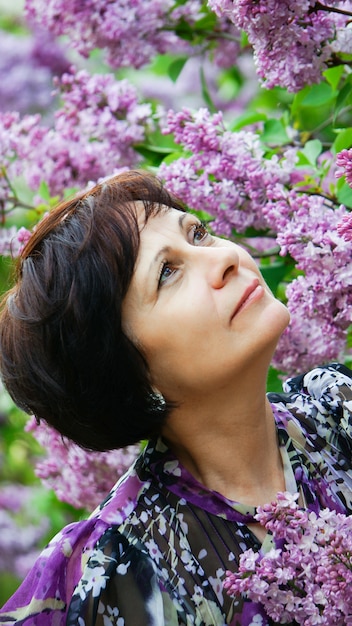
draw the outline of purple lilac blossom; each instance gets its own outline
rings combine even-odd
[[[60,75],[69,69],[69,63],[61,47],[46,34],[41,31],[28,35],[21,36],[1,31],[0,42],[0,98],[0,111],[17,111],[22,114],[48,110],[53,108],[52,85],[53,75]]]
[[[240,29],[246,31],[254,52],[254,56],[258,74],[267,89],[279,85],[295,92],[302,89],[305,85],[320,82],[322,73],[328,66],[335,54],[340,52],[349,53],[351,48],[351,38],[345,35],[348,27],[349,16],[332,12],[335,6],[350,10],[351,3],[333,0],[328,3],[330,11],[320,10],[316,0],[301,0],[294,2],[287,0],[241,0],[234,2],[227,0],[208,0],[209,6],[220,16],[227,16]]]
[[[352,149],[344,149],[337,155],[336,159],[336,163],[337,167],[342,169],[337,169],[335,176],[338,178],[345,176],[346,181],[352,188]],[[352,214],[344,215],[341,220],[337,226],[337,230],[339,234],[344,240],[348,242],[352,241]]]
[[[37,24],[57,35],[68,35],[72,46],[83,56],[88,57],[90,52],[95,49],[105,50],[107,63],[113,68],[132,67],[138,68],[149,62],[155,55],[169,52],[181,54],[192,54],[204,51],[204,47],[200,44],[193,48],[190,43],[175,32],[177,25],[183,21],[190,25],[204,17],[204,2],[200,0],[189,0],[176,6],[174,0],[136,0],[132,3],[126,0],[116,0],[108,3],[104,0],[90,0],[84,3],[79,0],[25,0],[25,12],[29,24]],[[228,42],[227,48],[234,62],[238,49],[236,39],[238,32],[231,21],[226,18],[220,18],[211,36],[211,41],[221,39],[223,31],[228,41],[232,40],[232,48]],[[224,62],[224,53],[219,56],[219,63]]]
[[[42,423],[38,425],[35,419],[31,418],[27,425],[26,430],[31,432],[46,451],[46,457],[38,461],[36,465],[36,474],[46,487],[54,490],[59,500],[66,502],[78,509],[83,508],[91,510],[103,501],[118,478],[125,473],[135,460],[140,450],[138,445],[130,446],[123,449],[99,453],[85,450],[68,440],[63,440],[62,436],[52,428]]]
[[[3,211],[12,209],[16,204],[16,200],[14,197],[14,190],[15,180],[24,173],[24,164],[26,168],[28,164],[26,160],[35,144],[41,141],[45,135],[45,128],[40,129],[40,122],[41,118],[39,114],[33,115],[25,115],[22,119],[18,112],[9,112],[5,113],[0,113],[0,165],[2,172],[0,179],[0,205]],[[15,231],[11,230],[3,237],[3,245],[9,245],[8,239],[13,239]]]
[[[132,3],[125,0],[108,3],[104,0],[90,0],[84,3],[79,0],[68,1],[64,0],[27,0],[25,4],[26,17],[29,23],[38,23],[56,35],[67,34],[70,38],[70,42],[83,56],[87,57],[90,51],[96,48],[106,50],[108,63],[113,67],[128,66],[140,67],[146,63],[158,52],[162,53],[176,45],[178,39],[172,31],[162,31],[166,16],[173,4],[172,0],[153,0],[147,3],[143,0],[137,0]]]
[[[52,127],[44,126],[39,115],[26,115],[22,119],[18,113],[0,114],[0,161],[7,174],[7,178],[2,179],[1,201],[8,202],[12,194],[7,180],[14,181],[22,175],[30,189],[36,192],[43,181],[47,184],[51,196],[60,195],[69,188],[86,186],[89,181],[95,181],[122,167],[133,167],[139,163],[140,157],[133,146],[144,141],[146,128],[150,126],[151,109],[149,104],[140,104],[136,90],[127,80],[118,81],[112,74],[92,75],[83,70],[76,73],[64,74],[61,78],[56,80],[57,90],[61,93],[62,106],[55,114]]]
[[[352,619],[352,601],[351,597],[352,571],[351,557],[352,543],[352,518],[332,510],[324,509],[318,515],[312,511],[301,509],[297,503],[299,494],[278,493],[277,501],[258,508],[256,518],[273,536],[273,547],[262,554],[249,549],[240,556],[238,573],[228,572],[224,586],[229,594],[235,596],[239,593],[247,595],[250,599],[263,605],[268,615],[277,623],[296,623],[303,626],[330,625],[345,626]]]
[[[10,256],[14,258],[17,257],[28,240],[31,234],[25,227],[20,227],[12,226],[8,228],[0,228],[0,256]]]
[[[338,153],[336,159],[336,164],[338,168],[342,168],[337,170],[335,174],[337,178],[341,177],[345,175],[347,183],[352,187],[352,148],[348,149],[345,149]]]
[[[37,487],[30,487],[12,483],[14,484],[2,486],[0,490],[0,572],[13,574],[21,579],[27,574],[39,554],[41,547],[41,542],[49,529],[49,520],[35,515],[32,500],[38,491]]]
[[[188,205],[193,209],[206,211],[216,219],[212,223],[213,230],[218,234],[230,236],[233,228],[242,233],[250,226],[258,229],[267,228],[268,224],[263,214],[263,208],[268,199],[269,190],[277,184],[281,185],[289,182],[290,166],[287,171],[283,164],[279,163],[275,156],[271,159],[266,159],[258,135],[249,131],[241,131],[234,133],[225,129],[222,112],[211,115],[208,110],[203,108],[194,113],[185,108],[180,112],[169,111],[166,125],[163,130],[164,134],[173,133],[175,142],[182,145],[184,151],[189,154],[159,168],[159,175],[166,180],[166,185]]]
[[[352,320],[352,256],[348,245],[337,231],[337,227],[348,211],[344,206],[334,210],[322,196],[311,196],[277,188],[272,198],[264,208],[264,213],[269,224],[277,233],[277,239],[282,255],[288,254],[295,260],[297,269],[305,272],[289,284],[286,289],[287,305],[291,315],[291,324],[280,339],[273,363],[280,369],[291,374],[307,369],[320,362],[342,359],[345,346],[347,329]]]
[[[352,215],[350,212],[350,214],[343,216],[341,220],[337,226],[337,230],[339,234],[345,241],[350,242],[352,241]]]

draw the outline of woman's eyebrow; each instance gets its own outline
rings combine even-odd
[[[152,271],[153,267],[160,262],[160,259],[170,253],[171,249],[170,246],[163,246],[156,254],[153,258],[149,266],[148,274]],[[186,213],[181,213],[181,214],[178,219],[178,226],[180,231],[183,232],[184,230],[184,222],[187,217],[189,217],[189,214],[185,212]]]

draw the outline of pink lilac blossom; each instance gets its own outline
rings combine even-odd
[[[38,490],[34,487],[29,487],[18,484],[3,485],[0,490],[0,573],[11,573],[21,579],[28,573],[40,551],[42,541],[49,529],[49,520],[40,516],[36,516],[32,502]]]
[[[201,0],[187,0],[182,3],[177,3],[173,0],[135,0],[131,3],[127,0],[116,0],[107,2],[103,0],[90,0],[84,3],[80,0],[25,0],[25,12],[29,24],[37,24],[47,29],[57,36],[66,34],[69,38],[71,43],[81,55],[88,57],[90,52],[95,49],[104,50],[107,62],[112,68],[131,67],[139,68],[149,62],[157,54],[171,53],[190,54],[203,51],[205,47],[198,43],[194,49],[188,41],[177,34],[178,25],[182,29],[183,21],[188,27],[205,16],[205,3]],[[211,41],[220,39],[224,31],[226,36],[236,36],[237,31],[231,21],[224,18],[218,21],[217,27],[209,34]],[[236,54],[237,49],[233,48],[230,54]]]
[[[345,241],[350,242],[352,241],[352,215],[350,212],[350,214],[343,216],[341,220],[337,226],[337,231],[339,234]]]
[[[344,149],[337,155],[336,159],[336,163],[337,167],[342,169],[337,169],[335,176],[338,178],[345,176],[347,182],[352,188],[352,149]],[[347,242],[352,242],[352,216],[350,212],[350,214],[343,216],[341,220],[337,226],[337,231],[342,238]]]
[[[7,228],[0,228],[0,256],[6,256],[17,257],[28,240],[31,234],[26,228],[22,227],[19,228],[14,226]]]
[[[274,364],[278,369],[293,374],[329,360],[342,359],[345,348],[347,327],[352,323],[352,256],[348,245],[338,232],[338,226],[348,210],[342,206],[335,210],[322,196],[299,195],[295,190],[287,191],[277,187],[272,197],[263,210],[269,224],[277,233],[277,240],[283,256],[288,254],[295,260],[297,269],[303,271],[304,275],[299,276],[288,284],[286,291],[287,305],[291,315],[291,323],[280,340],[274,358]]]
[[[181,145],[186,155],[168,164],[162,163],[159,169],[159,175],[166,181],[166,185],[188,205],[193,209],[206,211],[215,218],[211,225],[216,233],[230,236],[233,228],[242,233],[250,226],[259,230],[269,227],[262,210],[268,200],[270,189],[289,182],[291,163],[286,169],[284,161],[280,164],[277,158],[266,159],[258,135],[249,131],[231,132],[226,129],[222,112],[211,115],[205,107],[193,113],[185,107],[181,112],[168,111],[166,126],[162,129],[164,134],[173,133],[175,142]]]
[[[64,440],[58,432],[43,423],[37,424],[35,419],[31,418],[27,425],[26,430],[31,432],[36,439],[46,451],[46,457],[38,461],[36,465],[36,474],[42,481],[45,486],[54,490],[59,500],[70,504],[77,509],[84,508],[88,510],[94,509],[107,495],[117,480],[130,466],[135,461],[140,449],[138,445],[128,447],[120,450],[98,453],[85,450],[68,440]]]
[[[303,626],[330,625],[343,626],[351,622],[352,616],[352,597],[350,592],[352,581],[352,518],[324,508],[319,514],[300,509],[297,502],[299,496],[286,492],[278,494],[277,501],[258,508],[256,519],[273,535],[275,546],[264,554],[256,553],[251,549],[247,550],[240,556],[238,572],[234,573],[228,572],[224,587],[231,596],[242,594],[263,605],[266,612],[276,623],[296,623]]]
[[[338,153],[336,157],[336,163],[337,167],[342,169],[337,169],[335,176],[339,178],[345,175],[347,183],[352,187],[352,148],[350,149],[345,149]]]
[[[270,88],[279,85],[295,92],[302,89],[305,85],[320,82],[322,73],[333,60],[335,54],[341,52],[349,52],[351,44],[344,35],[350,16],[332,12],[335,6],[350,10],[352,3],[334,0],[328,2],[328,10],[320,10],[320,4],[314,0],[301,0],[294,2],[287,0],[241,0],[234,2],[227,0],[208,0],[209,6],[220,16],[227,16],[240,29],[245,30],[253,49],[258,74],[266,88]]]
[[[132,146],[144,141],[146,129],[150,127],[151,110],[150,105],[139,103],[137,91],[127,80],[118,81],[112,74],[92,75],[82,69],[76,73],[65,74],[56,81],[57,89],[61,96],[62,106],[56,113],[52,127],[43,126],[40,115],[25,116],[21,118],[18,113],[0,114],[0,164],[8,176],[2,179],[2,201],[10,200],[11,192],[7,180],[14,181],[21,175],[31,190],[37,191],[41,183],[45,181],[51,196],[62,195],[63,191],[76,186],[83,187],[90,181],[94,181],[119,168],[136,166],[141,158]]]
[[[14,196],[14,190],[15,180],[19,178],[27,164],[26,158],[31,147],[35,143],[44,139],[45,133],[45,129],[40,129],[39,125],[41,118],[39,114],[33,115],[27,115],[21,118],[19,112],[8,112],[0,114],[0,205],[4,224],[4,218],[7,212],[16,206],[16,199]]]
[[[64,0],[26,0],[25,5],[26,17],[30,24],[37,23],[57,36],[65,34],[69,36],[71,45],[75,47],[80,54],[87,57],[92,49],[104,49],[107,53],[107,61],[112,67],[129,66],[139,67],[148,62],[150,58],[158,52],[162,53],[171,46],[176,45],[177,38],[174,33],[162,30],[167,12],[171,9],[173,4],[172,0],[153,0],[147,3],[143,0],[136,0],[132,3],[125,0],[117,2],[107,2],[103,0],[90,0],[84,3],[79,0],[70,1]]]

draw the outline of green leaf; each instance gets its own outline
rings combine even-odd
[[[188,22],[183,18],[182,17],[177,25],[176,24],[175,31],[176,35],[177,35],[181,38],[187,41],[191,41],[194,39],[195,33],[194,31]]]
[[[184,158],[185,158],[185,153],[180,151],[176,151],[174,152],[173,152],[164,158],[162,162],[166,164],[169,164],[179,159]]]
[[[211,12],[212,13],[209,12],[208,14],[196,21],[194,25],[196,30],[200,31],[209,30],[213,30],[216,24],[217,20],[215,13]]]
[[[314,85],[313,85],[308,88],[307,92],[303,98],[302,103],[303,106],[312,107],[320,106],[329,102],[333,100],[336,96],[336,91],[328,84],[324,82]]]
[[[281,379],[282,373],[277,370],[271,366],[269,369],[267,381],[267,389],[269,392],[278,393],[282,392],[282,381]]]
[[[321,141],[317,139],[307,141],[304,147],[300,152],[305,156],[307,160],[310,164],[315,166],[318,156],[322,153],[323,147]]]
[[[337,187],[337,198],[339,202],[349,208],[352,208],[352,190],[350,186],[346,183],[344,179],[340,179],[338,182]],[[342,185],[340,186],[341,182],[339,181],[342,181]]]
[[[284,125],[281,120],[275,119],[271,119],[264,122],[264,129],[260,137],[262,142],[267,144],[276,146],[281,145],[288,144],[290,140],[288,136]]]
[[[173,82],[176,82],[178,78],[188,59],[188,57],[182,57],[173,61],[168,67],[168,72],[167,70],[168,75]]]
[[[159,166],[165,157],[165,155],[169,155],[172,151],[168,148],[162,147],[143,144],[139,144],[134,146],[134,148],[137,152],[143,156],[147,163],[153,166]]]
[[[260,266],[260,270],[263,276],[265,281],[268,285],[272,292],[276,295],[278,287],[281,282],[287,273],[287,264],[283,261],[276,261],[268,266]]]
[[[332,145],[332,150],[335,155],[344,149],[349,149],[352,145],[352,128],[347,128],[339,132],[335,140]]]
[[[307,95],[309,91],[309,87],[305,87],[305,88],[296,93],[293,99],[291,106],[291,113],[294,118],[299,112],[302,106],[302,103],[304,99]]]
[[[328,69],[323,72],[323,75],[334,90],[338,87],[341,78],[345,70],[343,65],[339,65]]]
[[[207,85],[206,81],[203,67],[201,67],[200,72],[201,86],[202,94],[204,101],[207,105],[210,112],[212,113],[216,113],[217,109],[214,104],[210,95]]]
[[[343,87],[337,96],[335,108],[334,113],[334,121],[335,123],[336,119],[343,108],[347,103],[348,100],[352,93],[352,85],[350,81],[348,81]]]
[[[254,124],[258,122],[265,121],[267,120],[267,116],[265,114],[257,112],[249,112],[242,113],[244,114],[237,116],[234,122],[231,126],[231,131],[237,131],[246,126]]]
[[[49,202],[50,198],[50,193],[48,185],[45,181],[42,181],[39,186],[38,192],[41,198],[46,201]]]

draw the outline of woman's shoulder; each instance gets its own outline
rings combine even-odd
[[[60,626],[65,623],[63,617],[65,613],[67,602],[81,576],[83,561],[88,558],[96,543],[106,530],[106,523],[96,518],[72,523],[63,528],[48,544],[42,551],[25,579],[18,589],[0,611],[0,623],[11,624],[25,624],[29,626],[49,624],[56,624]]]
[[[89,577],[94,571],[96,560],[103,557],[103,553],[111,554],[112,548],[115,554],[114,565],[118,567],[120,558],[122,565],[125,560],[125,554],[130,552],[131,546],[118,530],[134,509],[146,483],[139,479],[133,467],[116,484],[102,504],[96,509],[88,519],[72,523],[63,528],[47,545],[37,559],[33,567],[17,591],[0,611],[0,624],[20,624],[24,623],[28,626],[62,626],[66,625],[67,611],[78,588],[82,597],[83,591],[80,586],[85,582],[85,592],[95,582]],[[113,562],[108,555],[105,564],[100,563],[99,568]],[[85,571],[88,575],[88,582],[84,577]],[[139,552],[139,548],[135,548],[134,552]],[[105,576],[101,580],[107,580]]]
[[[317,433],[324,441],[336,446],[350,456],[352,448],[352,371],[344,365],[339,363],[331,363],[313,369],[298,376],[292,377],[283,383],[283,393],[269,393],[268,398],[282,418],[287,411],[298,420],[306,435]]]
[[[341,401],[347,401],[352,399],[352,371],[345,365],[341,363],[332,363],[314,368],[313,369],[298,376],[293,377],[284,382],[283,387],[284,392],[309,396],[316,400],[320,399],[324,402],[328,401],[330,405],[336,406],[340,405]]]

